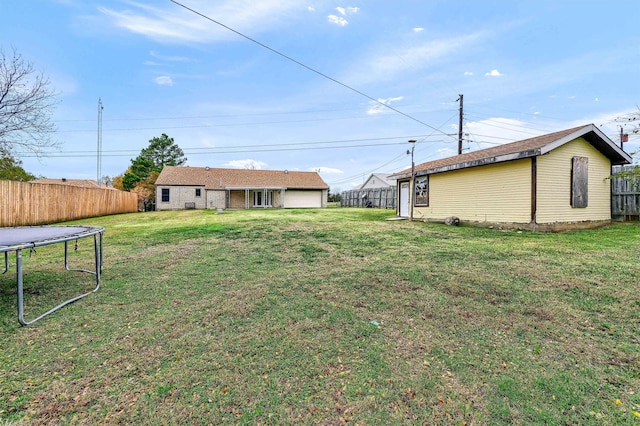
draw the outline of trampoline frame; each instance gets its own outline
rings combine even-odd
[[[5,261],[3,275],[9,271],[9,252],[16,251],[16,276],[18,321],[23,326],[30,325],[65,306],[96,292],[100,287],[103,264],[103,240],[104,228],[93,226],[27,226],[23,227],[0,228],[0,253],[4,253]],[[29,321],[24,319],[24,291],[23,272],[22,251],[26,249],[33,250],[38,247],[60,243],[64,243],[64,268],[68,271],[82,272],[95,275],[96,284],[94,289],[90,291],[67,300],[35,318]],[[93,236],[95,270],[70,268],[68,256],[68,241],[75,241]],[[58,232],[56,236],[29,242],[12,242],[3,246],[2,233],[3,229],[8,232],[23,231],[27,234],[36,233],[40,229]]]

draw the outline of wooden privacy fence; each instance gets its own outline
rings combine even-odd
[[[612,218],[625,220],[636,219],[640,219],[640,178],[629,176],[623,177],[614,177],[611,179],[612,209]],[[637,166],[632,165],[613,168],[613,174],[623,171],[631,171],[635,170]]]
[[[368,207],[390,209],[396,209],[396,187],[392,188],[386,188],[345,191],[341,193],[341,206],[348,207]]]
[[[136,194],[112,189],[88,188],[65,185],[29,183],[29,182],[0,181],[0,227],[15,226],[41,225],[61,222],[78,219],[124,213],[134,212],[138,211],[138,198]]]

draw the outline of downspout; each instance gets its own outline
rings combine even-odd
[[[535,227],[537,220],[537,161],[537,157],[531,157],[531,222]]]

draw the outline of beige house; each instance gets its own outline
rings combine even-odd
[[[410,168],[393,175],[398,181],[398,216],[428,221],[442,221],[451,216],[457,216],[461,221],[483,224],[498,224],[542,230],[558,230],[579,227],[592,227],[611,221],[611,184],[607,178],[611,175],[613,165],[628,164],[632,158],[612,141],[595,126],[591,124],[503,145],[416,165],[413,174]]]
[[[319,208],[326,207],[329,187],[316,172],[233,169],[165,166],[156,181],[156,210],[203,209],[239,209],[262,208]]]
[[[31,181],[33,183],[48,184],[55,184],[73,186],[88,188],[100,188],[98,187],[106,188],[106,186],[104,185],[99,186],[96,180],[84,179],[72,179],[62,178],[58,179],[48,178],[42,178]]]

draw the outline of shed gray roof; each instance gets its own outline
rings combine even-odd
[[[472,167],[537,156],[545,154],[552,150],[580,137],[584,139],[610,159],[613,165],[627,164],[632,162],[632,158],[593,124],[581,126],[490,148],[423,163],[415,166],[416,176],[424,175]],[[410,168],[391,175],[397,179],[406,178],[412,176]]]

